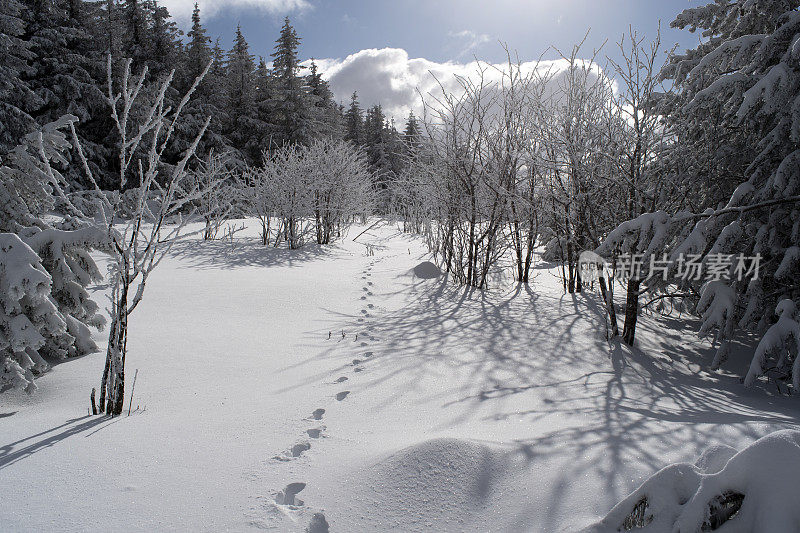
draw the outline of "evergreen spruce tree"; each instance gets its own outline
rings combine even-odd
[[[233,147],[241,152],[247,163],[252,164],[256,162],[252,155],[248,156],[245,149],[253,126],[252,119],[254,114],[255,92],[254,78],[255,70],[254,58],[249,52],[249,47],[241,31],[241,27],[237,26],[233,48],[229,51],[226,71],[227,89],[227,125],[225,133]]]
[[[103,247],[107,236],[103,230],[92,227],[72,227],[70,218],[59,224],[50,224],[40,216],[53,208],[53,186],[66,186],[63,176],[50,164],[65,161],[64,154],[71,146],[63,131],[76,117],[66,116],[25,136],[22,143],[6,156],[0,170],[0,263],[0,298],[3,302],[0,313],[0,391],[12,385],[34,390],[33,375],[48,369],[43,356],[59,358],[88,353],[97,350],[87,326],[101,327],[105,322],[86,290],[87,285],[103,278],[89,252],[93,248]]]
[[[272,108],[275,128],[275,141],[279,144],[295,143],[302,144],[308,144],[313,136],[310,120],[309,103],[307,96],[307,88],[304,83],[304,78],[300,77],[299,73],[302,68],[298,58],[298,50],[300,39],[291,25],[288,17],[286,17],[274,50],[271,55],[273,59],[272,73],[274,81],[274,95]]]
[[[256,162],[260,162],[263,151],[271,149],[274,145],[272,138],[276,128],[272,123],[274,92],[274,81],[264,58],[260,56],[254,77],[254,106],[255,120],[245,149],[249,159]]]
[[[176,73],[176,80],[184,77],[182,72],[186,66],[181,56],[183,45],[181,38],[182,32],[178,29],[177,25],[171,17],[166,7],[159,5],[158,0],[151,0],[147,4],[150,22],[147,32],[146,38],[149,50],[147,60],[148,67],[155,80],[175,69]]]
[[[386,119],[383,112],[381,104],[377,104],[367,110],[364,122],[364,141],[368,157],[368,162],[371,170],[373,171],[380,182],[384,176],[390,169],[388,157],[388,140]]]
[[[27,3],[24,15],[26,26],[25,36],[34,55],[31,61],[31,74],[22,75],[37,95],[41,105],[30,114],[41,125],[52,122],[66,114],[75,115],[83,125],[94,116],[105,115],[106,105],[97,83],[91,73],[95,68],[93,62],[98,58],[93,45],[91,27],[96,24],[92,16],[94,7],[79,0],[33,0]],[[83,174],[79,165],[68,165],[67,176],[70,182],[80,182]],[[97,150],[96,143],[86,138],[91,154]],[[79,126],[79,136],[82,140],[85,136],[84,128]]]
[[[119,32],[121,48],[120,52],[123,57],[132,59],[132,71],[138,71],[146,62],[150,48],[148,41],[148,33],[147,28],[149,16],[146,7],[146,0],[124,0],[121,9],[120,20],[121,26],[116,28],[112,18],[111,24],[114,31]],[[109,1],[109,10],[113,7],[114,2]]]
[[[347,110],[344,114],[345,126],[345,140],[349,141],[358,147],[364,143],[364,121],[363,112],[359,104],[357,92],[355,90],[351,97],[351,101]]]
[[[315,130],[319,136],[342,139],[344,133],[343,118],[339,106],[333,101],[333,94],[327,81],[322,78],[312,57],[306,81],[309,91],[309,97],[311,105],[311,119]]]
[[[416,149],[421,139],[421,131],[417,119],[412,110],[407,118],[402,138],[407,153],[413,153]]]
[[[211,50],[211,67],[201,86],[202,91],[198,99],[208,103],[211,122],[206,137],[219,136],[221,143],[213,143],[226,151],[232,147],[229,139],[224,135],[225,127],[229,122],[229,118],[227,94],[227,68],[225,58],[225,53],[218,38]]]
[[[189,41],[186,47],[186,64],[185,69],[188,83],[192,83],[195,78],[201,74],[212,59],[211,39],[207,36],[205,28],[201,25],[200,12],[198,3],[195,3],[191,19],[192,23],[191,29],[187,34]]]
[[[25,23],[21,17],[23,5],[16,0],[5,0],[0,3],[0,154],[4,154],[18,144],[24,135],[35,127],[35,122],[29,113],[41,106],[41,100],[27,82],[23,80],[23,74],[30,78],[34,73],[30,64],[35,55],[30,49],[30,44],[21,38],[25,32]]]

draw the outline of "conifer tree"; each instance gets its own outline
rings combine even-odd
[[[186,48],[186,78],[192,80],[196,79],[205,69],[208,64],[212,59],[211,39],[207,36],[205,28],[201,25],[200,12],[198,4],[196,1],[191,17],[192,23],[191,29],[187,34],[189,41]],[[205,80],[201,84],[201,86],[207,81]]]
[[[95,116],[104,114],[105,107],[101,93],[91,73],[96,70],[93,62],[97,60],[93,38],[95,6],[79,0],[33,0],[27,4],[24,14],[26,25],[25,35],[34,56],[31,61],[31,74],[22,75],[37,95],[40,106],[31,112],[32,117],[41,125],[55,121],[65,114],[75,115],[83,124],[87,123]],[[81,127],[77,130],[92,154],[98,152],[97,141],[90,138],[87,128]],[[80,165],[69,165],[66,175],[70,182],[81,182]],[[100,140],[108,136],[100,134]]]
[[[351,101],[347,110],[344,114],[346,132],[344,139],[359,147],[364,141],[364,122],[363,112],[358,101],[358,96],[355,90],[351,97]]]
[[[148,58],[147,28],[148,16],[145,6],[145,0],[123,0],[120,17],[121,27],[115,27],[111,31],[120,32],[121,38],[121,55],[132,59],[135,68],[141,68]],[[109,1],[109,10],[113,7],[114,2]],[[111,26],[115,26],[112,19]]]
[[[254,120],[248,141],[244,148],[249,160],[259,163],[264,150],[268,150],[274,147],[273,136],[275,132],[275,125],[271,123],[272,119],[274,94],[274,80],[263,57],[260,57],[254,76]]]
[[[271,57],[273,58],[272,73],[274,80],[273,112],[275,128],[275,141],[280,144],[292,143],[307,144],[313,136],[310,123],[307,88],[302,77],[298,74],[302,68],[298,58],[298,50],[300,39],[291,25],[288,17],[286,17]]]
[[[340,109],[333,99],[333,94],[327,81],[323,79],[315,62],[312,58],[307,77],[307,84],[309,88],[309,95],[311,118],[314,127],[318,135],[324,137],[341,139],[344,133],[343,128],[343,121]]]
[[[40,106],[40,100],[27,82],[22,79],[23,74],[30,76],[34,74],[30,64],[34,56],[29,43],[22,39],[25,30],[25,24],[21,17],[23,5],[16,0],[6,0],[0,3],[0,154],[4,153],[16,146],[23,136],[35,126],[35,122],[29,113]]]
[[[254,111],[255,94],[254,77],[255,70],[254,57],[250,54],[248,44],[241,31],[241,27],[237,26],[233,47],[228,53],[228,59],[226,67],[227,93],[227,117],[228,123],[225,132],[232,146],[244,154],[252,127],[252,118]],[[245,158],[250,163],[256,162],[251,158]]]
[[[421,139],[421,131],[417,120],[412,109],[409,113],[405,126],[402,139],[407,152],[413,152],[416,148]]]
[[[177,25],[170,15],[166,7],[159,5],[157,0],[150,0],[148,7],[150,22],[147,32],[148,53],[147,64],[154,78],[158,78],[175,68],[178,79],[182,78],[181,71],[186,67],[180,56],[183,46],[180,38],[182,34]]]
[[[218,40],[213,50],[210,45],[211,40],[201,22],[199,6],[196,2],[192,14],[192,26],[187,35],[189,40],[182,57],[185,63],[178,87],[182,93],[189,89],[197,78],[209,67],[209,71],[196,88],[192,99],[187,103],[183,119],[179,125],[179,131],[175,141],[175,148],[179,151],[187,148],[198,128],[203,124],[207,117],[211,117],[211,123],[205,135],[200,141],[196,151],[200,155],[205,155],[212,151],[219,154],[228,151],[228,143],[223,134],[225,100],[221,93],[225,82],[224,69],[224,55]]]

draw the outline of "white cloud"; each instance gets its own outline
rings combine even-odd
[[[464,30],[459,32],[449,32],[448,36],[460,42],[461,50],[457,57],[462,57],[475,51],[480,46],[492,40],[488,34],[476,34],[475,32],[468,30]]]
[[[410,58],[405,50],[397,48],[364,49],[343,59],[315,59],[320,71],[329,82],[336,99],[348,106],[353,91],[357,91],[361,105],[365,108],[380,102],[387,117],[392,117],[401,125],[411,109],[419,117],[422,113],[422,103],[420,93],[427,99],[430,94],[439,94],[439,81],[447,91],[455,92],[459,89],[455,76],[471,77],[477,72],[478,64],[474,62],[436,62],[423,58]],[[565,68],[565,60],[525,62],[521,65],[524,72],[531,72],[537,68],[543,71],[559,72]],[[499,64],[485,71],[487,80],[496,81],[501,77],[500,72],[508,66]],[[552,83],[558,83],[556,78]]]
[[[250,8],[263,10],[273,14],[283,14],[295,11],[303,11],[313,7],[308,0],[161,0],[161,5],[166,6],[171,15],[181,22],[187,21],[191,16],[196,1],[198,3],[202,19],[207,20],[211,18],[221,10],[231,8]]]

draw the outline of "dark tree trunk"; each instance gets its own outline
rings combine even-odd
[[[613,294],[610,287],[607,288],[605,277],[601,275],[599,278],[599,284],[601,289],[601,293],[604,301],[611,325],[612,337],[615,337],[619,335],[618,325],[615,308],[613,300]]]
[[[120,415],[123,409],[124,393],[124,381],[125,375],[124,371],[126,350],[127,324],[127,293],[128,287],[124,286],[121,290],[119,301],[116,305],[117,309],[116,315],[112,321],[112,326],[109,332],[109,342],[107,352],[106,366],[104,372],[101,393],[101,413],[105,402],[105,412],[113,416]]]
[[[632,278],[628,280],[625,318],[623,332],[623,339],[626,344],[633,346],[635,338],[635,333],[638,314],[638,309],[639,289],[641,282],[639,279]]]
[[[92,389],[90,397],[90,400],[92,415],[97,415],[98,411],[96,402],[95,398],[96,390],[97,389],[93,388]]]

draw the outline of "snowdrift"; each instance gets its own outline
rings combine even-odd
[[[434,279],[440,277],[442,273],[438,266],[433,263],[428,261],[424,261],[413,268],[413,275],[418,278],[425,279]]]
[[[727,446],[716,446],[708,449],[694,464],[682,463],[670,465],[654,474],[629,496],[613,508],[603,520],[585,529],[584,533],[601,533],[621,531],[634,531],[644,533],[691,533],[703,531],[746,532],[762,531],[779,532],[800,531],[800,496],[797,491],[797,482],[800,477],[800,430],[784,430],[767,435],[739,452]]]
[[[525,494],[518,489],[524,475],[523,458],[504,447],[461,439],[439,438],[406,447],[365,467],[352,478],[353,500],[359,506],[346,515],[337,517],[336,525],[344,530],[419,531],[467,531],[516,530],[513,524],[525,507]]]

